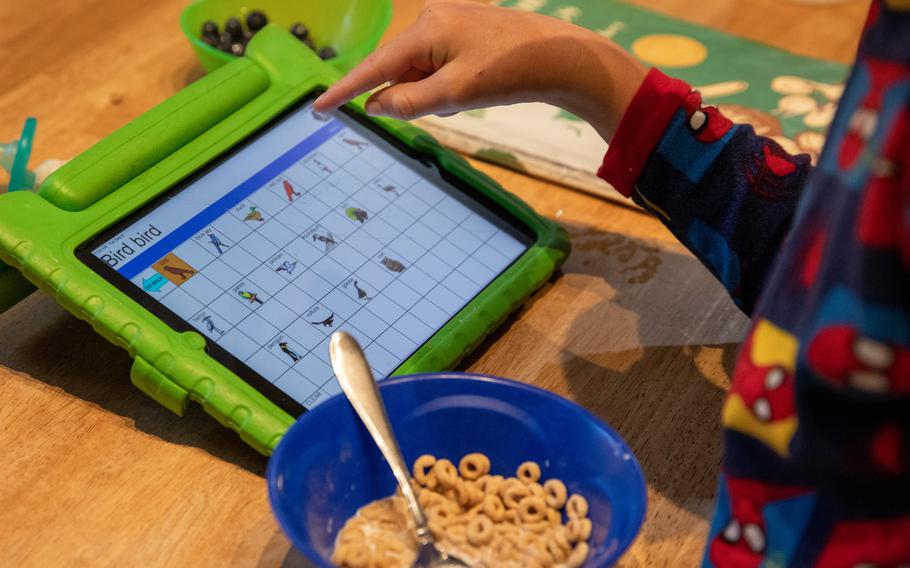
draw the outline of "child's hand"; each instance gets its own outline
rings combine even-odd
[[[366,105],[369,114],[409,119],[430,114],[447,114],[483,107],[524,102],[541,101],[559,106],[590,122],[606,140],[612,137],[616,125],[645,76],[643,67],[614,43],[592,32],[553,18],[461,0],[428,0],[420,17],[410,28],[377,50],[317,100],[314,107],[321,111],[330,110],[363,93],[387,83],[391,84],[370,97]]]

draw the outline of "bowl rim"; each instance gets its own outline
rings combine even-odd
[[[339,69],[345,69],[349,66],[353,67],[369,54],[377,45],[387,30],[392,18],[393,10],[392,0],[371,0],[380,3],[380,17],[375,19],[376,27],[370,34],[369,42],[347,51],[333,60],[330,64],[337,65],[340,61]],[[226,63],[236,60],[238,57],[226,53],[202,41],[197,32],[190,29],[189,16],[193,10],[201,6],[219,0],[193,0],[182,9],[179,18],[179,25],[183,33],[187,38],[194,49],[202,51]]]
[[[491,375],[467,372],[443,371],[393,376],[377,381],[381,388],[427,380],[447,380],[456,379],[486,382],[519,389],[542,396],[556,403],[580,412],[606,432],[625,454],[627,460],[631,462],[633,478],[638,490],[637,503],[641,512],[634,521],[637,527],[631,539],[614,550],[609,556],[610,565],[614,564],[629,548],[638,537],[647,514],[648,503],[647,486],[640,462],[625,440],[609,425],[584,407],[573,401],[540,387],[519,381]],[[273,515],[284,533],[290,539],[292,547],[296,548],[313,563],[330,568],[330,564],[323,563],[320,554],[308,544],[298,546],[282,516],[278,514],[278,462],[284,460],[284,454],[288,452],[286,440],[288,432],[297,427],[303,416],[314,415],[318,418],[319,410],[335,399],[345,397],[343,392],[331,397],[323,403],[299,417],[281,439],[268,461],[266,469],[266,477],[268,496]]]

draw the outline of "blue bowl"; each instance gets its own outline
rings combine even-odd
[[[381,391],[404,455],[409,464],[424,452],[456,460],[470,452],[482,452],[491,457],[493,473],[513,476],[518,464],[529,459],[540,463],[544,478],[562,478],[570,491],[587,497],[593,526],[587,567],[611,566],[630,545],[643,522],[646,506],[646,489],[641,469],[630,449],[616,433],[582,407],[546,391],[520,383],[499,378],[461,373],[438,373],[393,378],[380,382]],[[279,523],[296,548],[317,566],[331,567],[330,558],[337,532],[359,507],[394,493],[395,481],[374,443],[343,395],[335,396],[306,414],[283,436],[267,467],[269,497]]]

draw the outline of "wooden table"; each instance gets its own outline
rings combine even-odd
[[[269,511],[263,477],[266,461],[194,406],[184,420],[176,417],[129,385],[130,359],[42,295],[34,295],[0,318],[0,364],[16,371],[0,369],[0,565],[191,565],[298,566],[306,564],[281,534]],[[747,323],[706,270],[656,221],[639,212],[491,166],[477,164],[544,214],[564,224],[573,236],[574,252],[562,271],[464,365],[469,370],[524,379],[578,401],[619,430],[639,456],[648,482],[650,505],[644,530],[622,562],[624,566],[697,566],[707,529],[720,455],[718,417],[735,354]],[[33,161],[76,154],[203,74],[176,23],[184,0],[55,0],[0,3],[0,62],[0,141],[15,138],[26,115],[40,119]],[[810,55],[846,62],[851,58],[868,1],[848,1],[829,9],[788,0],[703,0],[694,12],[689,0],[640,1],[656,9]],[[391,34],[402,29],[419,12],[419,0],[398,0]]]

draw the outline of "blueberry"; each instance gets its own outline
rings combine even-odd
[[[220,49],[220,39],[217,37],[205,36],[200,37],[204,43],[208,45],[217,49]]]
[[[247,15],[246,21],[248,29],[255,32],[263,28],[268,22],[268,18],[262,11],[254,10]]]
[[[231,51],[231,47],[234,42],[232,35],[228,31],[223,31],[220,35],[219,40],[218,47],[223,51],[230,53]]]
[[[236,56],[242,56],[245,51],[245,45],[241,43],[233,43],[230,47],[231,53]]]
[[[308,28],[303,24],[298,22],[291,26],[290,31],[295,37],[302,41],[308,38],[309,32]]]
[[[241,41],[243,34],[243,29],[240,20],[235,17],[227,18],[226,24],[225,22],[224,30],[230,34],[235,41]]]
[[[244,32],[242,41],[240,42],[245,46],[246,46],[255,34],[255,32],[247,31],[248,32]]]
[[[205,22],[202,26],[202,30],[201,34],[202,38],[212,38],[217,40],[219,36],[219,30],[217,24],[213,21],[210,20]]]
[[[335,58],[337,54],[334,48],[330,46],[325,46],[319,50],[318,54],[321,59],[324,60]]]
[[[308,37],[304,39],[303,40],[304,44],[311,49],[315,51],[316,51],[316,46],[314,42]]]

